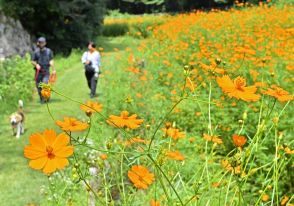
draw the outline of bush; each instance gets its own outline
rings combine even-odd
[[[17,106],[19,98],[26,102],[31,98],[34,85],[34,82],[32,81],[34,72],[30,63],[30,59],[27,55],[27,57],[23,59],[19,57],[17,57],[0,62],[0,106],[1,104],[0,111],[1,114],[5,113],[9,113],[14,110]]]
[[[105,36],[109,36],[107,37],[111,36],[115,37],[116,36],[122,36],[126,34],[129,30],[129,25],[126,23],[113,23],[111,24],[106,24],[103,26],[102,35]]]

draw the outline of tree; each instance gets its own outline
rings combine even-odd
[[[103,22],[103,18],[105,11],[105,5],[104,0],[32,0],[28,1],[18,0],[2,0],[2,8],[6,15],[7,15],[20,20],[23,26],[33,37],[44,36],[46,37],[48,44],[55,51],[61,52],[68,54],[72,48],[80,47],[84,47],[88,41],[94,39],[99,34]]]

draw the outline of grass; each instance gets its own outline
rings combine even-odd
[[[12,132],[8,120],[8,116],[4,116],[0,122],[0,136],[1,140],[0,149],[0,205],[21,206],[31,203],[40,204],[43,198],[40,191],[43,185],[47,185],[48,181],[46,176],[40,172],[34,171],[28,167],[28,162],[23,156],[23,152],[24,146],[28,144],[29,135],[35,132],[39,132],[46,128],[57,128],[48,114],[47,105],[40,105],[38,101],[38,97],[35,91],[32,102],[25,102],[26,126],[25,134],[19,139],[15,139],[11,134]],[[56,65],[58,78],[55,89],[71,97],[80,101],[86,101],[90,95],[86,84],[86,80],[84,76],[82,64],[80,63],[81,51],[75,51],[71,56],[66,59],[59,57],[56,58]],[[135,46],[138,40],[126,37],[116,38],[109,38],[99,37],[97,40],[99,46],[104,48],[105,57],[102,57],[102,71],[105,72],[115,64],[114,53],[120,53],[124,51],[114,51],[115,48],[122,49],[130,45]],[[59,96],[54,95],[51,100],[49,105],[53,116],[57,119],[66,116],[74,116],[80,118],[84,118],[84,114],[79,110],[79,106]],[[99,97],[105,99],[112,89],[106,85],[108,84],[102,76],[99,80],[97,89]]]

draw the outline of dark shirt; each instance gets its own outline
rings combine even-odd
[[[45,47],[41,50],[39,48],[35,50],[32,56],[32,61],[34,61],[38,63],[41,67],[41,70],[46,70],[44,71],[49,72],[50,64],[49,64],[50,62],[53,58],[53,53],[49,48]]]

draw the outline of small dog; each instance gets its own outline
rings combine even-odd
[[[24,121],[25,119],[23,111],[23,102],[24,101],[20,100],[18,102],[19,108],[18,106],[18,111],[10,115],[9,119],[12,127],[13,135],[16,135],[16,138],[19,138],[22,133],[23,135],[24,131]],[[17,130],[15,133],[15,129]]]

